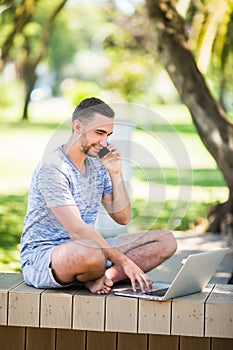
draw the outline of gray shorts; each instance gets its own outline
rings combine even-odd
[[[28,258],[26,262],[22,267],[24,279],[25,283],[32,286],[36,288],[62,288],[66,287],[71,286],[78,282],[73,282],[69,284],[63,285],[65,284],[59,284],[55,279],[51,267],[51,255],[53,250],[56,246],[49,244],[36,248],[34,253],[31,254],[30,258]],[[111,237],[106,239],[107,242],[114,247],[116,247],[118,242],[118,237]],[[108,260],[105,267],[108,268],[112,266],[112,263]]]

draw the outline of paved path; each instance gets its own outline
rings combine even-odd
[[[193,233],[175,232],[175,234],[178,244],[178,248],[174,256],[169,259],[160,266],[149,273],[150,278],[154,281],[158,281],[171,282],[179,270],[181,266],[181,262],[183,258],[185,258],[190,254],[206,251],[223,247],[225,247],[224,243],[221,236],[216,234],[210,234],[210,233],[198,235]],[[221,263],[218,267],[215,273],[211,279],[209,283],[227,283],[230,276],[233,271],[233,247],[231,247]]]

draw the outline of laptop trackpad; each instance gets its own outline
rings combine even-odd
[[[152,286],[153,288],[153,290],[157,290],[167,288],[171,287],[170,286],[170,284],[162,282],[153,282]]]

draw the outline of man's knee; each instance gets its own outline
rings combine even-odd
[[[82,263],[85,265],[87,269],[97,266],[101,266],[105,267],[106,265],[106,257],[103,251],[99,245],[95,241],[89,240],[80,240],[78,241],[73,241],[76,245],[76,254],[82,259]]]
[[[90,240],[82,240],[80,241],[74,241],[78,248],[78,253],[82,252],[81,253],[82,263],[82,271],[76,274],[75,278],[81,282],[85,282],[89,281],[94,280],[104,275],[106,268],[106,257],[103,251],[99,245],[95,242]]]
[[[168,258],[174,254],[176,252],[177,248],[177,242],[172,232],[170,231],[165,231],[163,237],[164,253],[166,258]]]
[[[77,277],[80,281],[84,281],[97,278],[104,274],[106,266],[106,257],[103,251],[99,245],[95,241],[89,240],[79,240],[77,241],[72,241],[62,244],[55,249],[52,258],[52,264],[53,268],[57,274],[63,278],[63,276],[73,276],[73,279]]]

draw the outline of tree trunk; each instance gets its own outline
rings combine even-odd
[[[221,105],[224,109],[226,112],[227,108],[225,102],[224,95],[225,97],[226,89],[226,77],[224,69],[221,72],[220,83],[219,100],[219,101]]]
[[[23,77],[25,84],[25,96],[23,112],[22,119],[24,120],[28,120],[28,108],[29,106],[31,93],[33,89],[37,79],[36,72],[35,74],[36,67],[33,63],[32,65],[29,61],[27,61],[24,67],[23,73]]]
[[[27,53],[27,57],[24,64],[22,69],[22,73],[25,84],[25,89],[26,91],[23,111],[22,120],[28,120],[28,109],[30,101],[30,96],[36,82],[37,77],[36,74],[36,66],[40,63],[44,56],[46,51],[46,47],[49,37],[51,31],[55,20],[57,16],[66,4],[67,0],[62,0],[52,13],[44,27],[43,31],[40,38],[38,52],[36,58],[31,63],[30,58],[30,53],[31,49],[30,44],[28,40],[26,40],[26,44],[25,48]]]
[[[22,118],[22,120],[28,120],[28,110],[30,99],[31,92],[26,92],[24,103],[23,113]]]
[[[157,37],[157,48],[161,61],[166,69],[176,88],[183,102],[189,109],[194,123],[202,141],[207,149],[213,157],[222,173],[229,189],[229,200],[225,203],[215,208],[211,213],[210,219],[211,219],[209,230],[213,231],[220,232],[223,222],[228,216],[233,214],[233,133],[233,127],[223,109],[213,97],[210,92],[201,73],[196,64],[193,56],[189,48],[183,21],[175,9],[175,0],[147,0],[147,5],[148,13]]]

